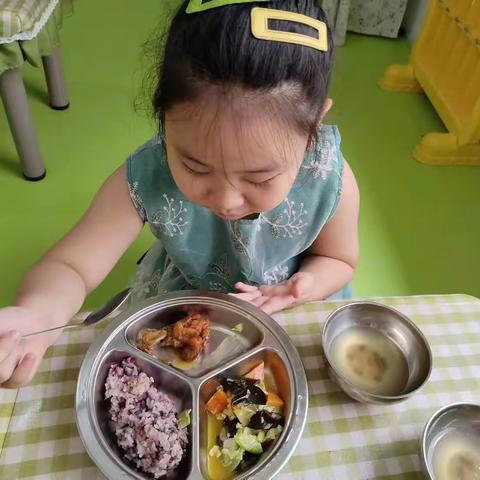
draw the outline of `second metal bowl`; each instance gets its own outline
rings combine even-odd
[[[455,403],[438,410],[427,423],[424,429],[420,444],[422,468],[429,479],[436,480],[443,478],[480,478],[480,404],[468,403]],[[449,477],[448,469],[457,471],[455,477]],[[466,469],[471,476],[462,476],[461,473],[467,474]],[[461,468],[464,472],[458,472]]]

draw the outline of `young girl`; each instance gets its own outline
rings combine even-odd
[[[28,272],[19,290],[16,305],[0,310],[0,384],[12,388],[29,382],[46,350],[59,334],[41,335],[23,340],[20,335],[64,324],[79,310],[87,294],[99,285],[147,222],[158,240],[141,262],[132,285],[133,302],[168,291],[187,289],[206,289],[233,293],[271,313],[305,302],[326,299],[350,283],[358,258],[357,228],[359,197],[354,176],[341,155],[337,128],[321,124],[332,103],[326,96],[332,64],[332,36],[326,27],[324,14],[313,0],[286,0],[250,2],[246,0],[192,0],[184,2],[174,19],[169,32],[152,105],[160,126],[158,135],[135,152],[104,184],[81,221]]]

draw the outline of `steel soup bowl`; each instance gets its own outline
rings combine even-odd
[[[378,303],[361,301],[348,304],[339,308],[329,315],[324,325],[322,335],[322,345],[327,368],[330,376],[342,389],[348,395],[354,399],[363,403],[382,404],[390,404],[402,401],[412,396],[425,384],[431,374],[432,364],[432,353],[427,340],[418,327],[406,316],[394,309]],[[341,372],[332,358],[332,346],[336,338],[347,330],[358,327],[371,329],[385,336],[397,346],[404,356],[408,367],[408,380],[403,390],[394,395],[382,395],[370,392],[348,380]]]
[[[441,409],[434,413],[427,423],[423,431],[420,441],[420,457],[423,471],[430,480],[435,480],[433,461],[434,454],[439,441],[448,434],[453,432],[458,433],[464,433],[476,439],[479,451],[480,451],[480,404],[463,402],[451,404]]]

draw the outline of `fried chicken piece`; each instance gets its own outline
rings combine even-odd
[[[180,350],[180,356],[183,361],[193,361],[198,357],[205,347],[208,341],[210,330],[210,322],[208,318],[196,313],[192,313],[172,325],[159,330],[151,329],[146,329],[140,332],[140,337],[137,343],[138,348],[150,354],[153,354],[153,348],[157,345],[164,347],[170,347]]]
[[[141,350],[147,353],[152,354],[155,346],[162,340],[167,336],[167,329],[146,329],[141,331],[137,343],[137,347]]]
[[[166,347],[172,347],[176,349],[181,349],[180,354],[181,359],[185,361],[193,361],[198,357],[205,347],[208,341],[210,330],[210,323],[209,319],[199,314],[194,313],[189,315],[176,323],[167,327],[167,335],[159,344]]]

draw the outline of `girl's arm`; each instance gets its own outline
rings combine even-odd
[[[100,189],[86,213],[76,226],[50,250],[42,258],[26,275],[17,294],[17,305],[31,309],[44,314],[46,321],[53,325],[65,323],[79,310],[86,296],[101,283],[131,243],[136,239],[143,227],[143,223],[134,207],[129,194],[124,165],[115,172]]]
[[[125,166],[121,166],[105,183],[100,189],[87,212],[76,226],[48,252],[43,257],[26,275],[19,289],[15,306],[0,309],[0,385],[12,387],[17,387],[26,383],[31,379],[46,349],[58,338],[59,333],[39,335],[26,339],[21,339],[21,334],[37,331],[64,324],[79,310],[87,294],[101,283],[127,248],[136,238],[143,227],[143,223],[134,207],[129,195],[126,177]]]
[[[352,280],[359,258],[358,222],[359,212],[359,191],[354,175],[349,165],[345,162],[343,185],[343,191],[335,214],[322,230],[313,244],[308,251],[308,255],[304,260],[298,273],[306,273],[312,276],[312,283],[303,290],[299,284],[300,289],[298,301],[302,303],[327,298],[341,289]]]
[[[289,279],[276,285],[255,287],[239,283],[235,286],[239,292],[238,296],[259,306],[269,314],[293,306],[312,301],[325,299],[341,289],[352,280],[358,261],[359,253],[358,230],[359,204],[359,191],[354,175],[347,163],[345,163],[342,194],[336,212],[320,233],[310,248],[298,272]]]

